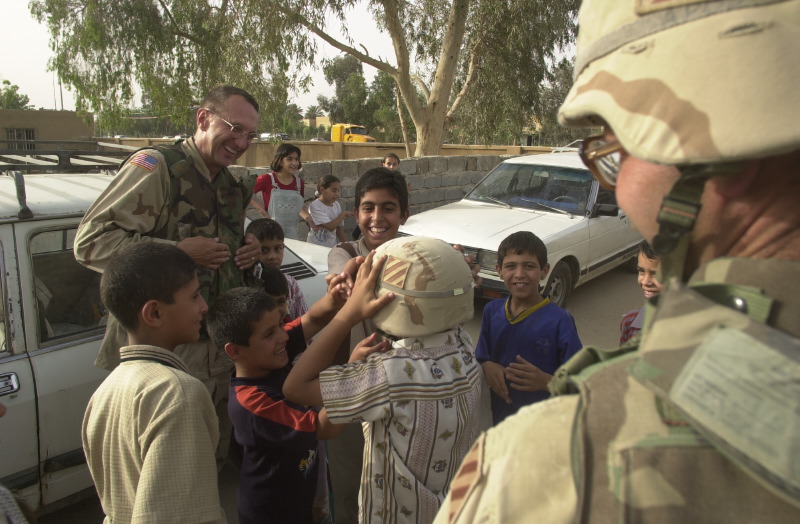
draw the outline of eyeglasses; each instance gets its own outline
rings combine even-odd
[[[580,157],[591,173],[598,181],[603,188],[610,190],[615,188],[621,162],[621,153],[624,149],[621,143],[617,140],[608,141],[602,134],[584,139],[579,149],[579,153]]]
[[[234,139],[239,139],[246,136],[250,142],[255,141],[259,137],[258,133],[254,132],[246,132],[242,126],[237,124],[233,124],[222,117],[210,109],[205,108],[207,112],[213,114],[222,120],[226,124],[230,127],[230,132]]]

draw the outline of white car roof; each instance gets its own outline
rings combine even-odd
[[[33,214],[33,219],[54,216],[82,216],[99,195],[109,184],[114,177],[109,174],[83,174],[24,174],[26,202]],[[0,174],[0,222],[17,221],[20,208],[17,197],[14,177]]]
[[[541,154],[533,154],[511,158],[504,161],[503,163],[514,164],[527,164],[574,168],[586,170],[586,166],[584,165],[577,152],[571,151]]]

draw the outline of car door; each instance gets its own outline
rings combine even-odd
[[[38,414],[39,455],[41,479],[41,504],[45,505],[92,486],[81,444],[81,429],[83,414],[89,399],[108,372],[93,366],[105,328],[105,312],[99,297],[99,274],[82,266],[74,260],[73,245],[78,221],[77,217],[20,223],[17,228],[16,247],[20,260],[19,269],[21,295],[30,298],[22,303],[28,356],[35,377]]]
[[[618,265],[634,251],[641,237],[632,227],[626,214],[620,208],[616,216],[594,216],[589,219],[590,242],[590,263],[587,269],[589,278],[608,270]],[[595,181],[596,192],[594,200],[596,204],[608,204],[617,205],[616,198],[614,192],[604,189]]]
[[[37,506],[40,497],[39,486],[40,479],[37,422],[36,390],[31,363],[25,346],[15,246],[12,223],[0,225],[0,294],[2,301],[0,308],[0,401],[8,410],[0,421],[0,484],[17,491],[33,506]]]

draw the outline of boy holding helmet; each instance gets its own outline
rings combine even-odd
[[[440,240],[421,237],[401,237],[385,243],[369,255],[359,269],[353,292],[343,308],[313,342],[283,384],[285,397],[295,402],[325,406],[330,420],[336,423],[362,422],[366,441],[360,493],[359,522],[390,522],[427,523],[433,520],[458,466],[478,432],[478,406],[481,394],[481,373],[470,341],[459,325],[473,316],[473,277],[461,253]],[[371,316],[389,349],[385,352],[371,355],[367,361],[329,367],[339,345],[355,324]],[[378,344],[379,337],[374,333],[361,344]]]

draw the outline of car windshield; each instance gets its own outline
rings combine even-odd
[[[480,201],[489,201],[515,207],[520,207],[552,212],[563,212],[580,215],[585,213],[592,184],[591,174],[585,170],[539,165],[502,163],[467,194],[466,199]]]

